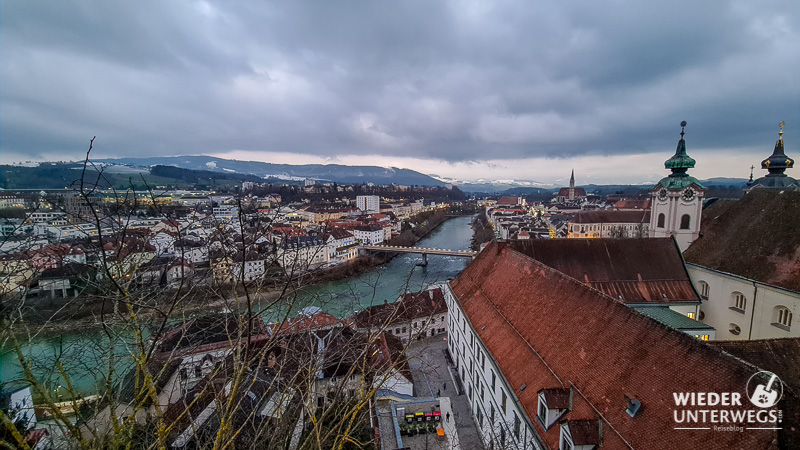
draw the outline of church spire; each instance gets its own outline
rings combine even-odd
[[[665,168],[671,169],[672,173],[668,177],[688,177],[687,170],[694,167],[696,161],[687,155],[684,137],[685,133],[684,129],[687,124],[686,120],[680,123],[681,129],[681,137],[678,143],[675,154],[665,162]]]
[[[570,189],[574,189],[575,185],[574,170],[573,168],[572,170],[570,180]]]
[[[794,164],[793,160],[785,155],[782,137],[783,133],[784,121],[779,124],[780,129],[779,136],[771,156],[761,162],[761,169],[767,169],[769,173],[765,176],[758,179],[751,183],[748,183],[747,190],[754,188],[796,189],[800,189],[800,182],[784,173],[787,168],[792,168]]]
[[[784,146],[782,138],[784,123],[782,120],[779,125],[780,129],[779,136],[774,148],[773,153],[770,157],[761,162],[761,168],[769,171],[768,177],[786,177],[785,170],[793,166],[794,161],[786,156],[784,152]]]

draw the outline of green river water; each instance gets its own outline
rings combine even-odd
[[[292,314],[307,306],[314,306],[342,318],[350,316],[370,305],[393,301],[404,292],[413,292],[421,290],[433,283],[442,282],[454,277],[464,269],[470,258],[429,255],[427,268],[415,265],[421,261],[421,255],[411,254],[400,254],[387,264],[357,277],[309,286],[302,291],[295,303]],[[77,329],[72,332],[45,338],[36,338],[25,345],[23,352],[32,364],[33,373],[41,380],[49,380],[48,384],[56,397],[68,398],[65,382],[58,373],[56,361],[60,361],[70,377],[70,381],[79,395],[90,395],[96,392],[109,366],[109,342],[114,342],[116,371],[125,372],[131,365],[129,341],[114,335],[111,341],[102,331]],[[472,234],[470,226],[471,217],[458,217],[446,221],[415,246],[422,247],[468,250]],[[0,379],[3,383],[20,379],[23,373],[15,352],[6,346],[0,355]],[[265,316],[265,320],[271,320],[275,317]]]

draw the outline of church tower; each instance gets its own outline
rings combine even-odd
[[[685,251],[694,240],[699,236],[702,202],[706,189],[698,180],[688,174],[687,169],[695,167],[695,160],[687,155],[684,138],[686,122],[684,120],[681,124],[681,136],[675,154],[665,162],[665,168],[670,169],[672,173],[658,182],[656,186],[651,190],[651,212],[649,232],[650,237],[665,237],[674,236],[681,251]]]
[[[751,180],[748,184],[747,190],[758,188],[789,190],[800,189],[800,182],[789,176],[784,173],[787,169],[792,168],[794,164],[793,160],[785,155],[784,148],[784,144],[782,139],[783,133],[784,122],[780,122],[779,126],[780,130],[772,155],[761,162],[761,168],[768,170],[768,174],[754,181]]]
[[[574,172],[574,168],[571,173],[570,183],[569,188],[569,193],[568,198],[571,202],[575,200],[575,185]]]

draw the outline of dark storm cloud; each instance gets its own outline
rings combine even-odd
[[[632,2],[483,2],[203,2],[34,2],[4,1],[0,17],[0,150],[17,155],[63,154],[75,159],[91,136],[97,135],[105,156],[219,153],[232,150],[295,152],[320,155],[379,154],[466,161],[471,160],[661,151],[677,139],[679,120],[687,120],[693,147],[718,148],[768,147],[780,120],[786,120],[788,145],[800,129],[800,36],[794,2]]]

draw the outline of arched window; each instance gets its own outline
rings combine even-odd
[[[708,283],[702,280],[698,282],[698,285],[700,293],[700,297],[706,301],[709,297],[710,287]]]
[[[744,313],[746,306],[747,298],[740,292],[735,291],[731,294],[732,300],[732,304],[731,309],[732,309],[738,312]]]
[[[777,326],[788,331],[790,329],[792,320],[792,312],[786,307],[782,305],[778,305],[773,310],[773,325]]]
[[[690,227],[690,217],[688,214],[684,214],[681,218],[680,229],[689,229]]]
[[[658,216],[657,227],[660,228],[664,228],[665,224],[665,215],[662,213],[661,212]]]

